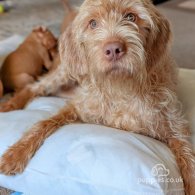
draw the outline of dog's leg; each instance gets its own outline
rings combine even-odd
[[[150,129],[146,130],[147,129],[142,129],[138,131],[135,132],[158,140],[165,143],[170,149],[174,155],[182,177],[183,179],[185,190],[186,195],[195,195],[195,156],[193,152],[192,147],[190,143],[187,139],[189,136],[189,132],[188,130],[178,131],[172,130],[174,125],[172,125],[172,129],[170,126],[169,128],[170,130],[165,131],[161,132],[161,133],[157,131],[155,135],[153,130],[151,133]],[[178,125],[175,129],[179,129]],[[187,129],[185,128],[187,127],[183,128],[181,129]],[[166,129],[166,127],[163,128]],[[169,120],[164,120],[167,121]]]
[[[150,131],[141,132],[143,135],[151,137],[163,142],[168,146],[174,155],[183,179],[185,190],[186,195],[195,195],[195,157],[192,148],[191,144],[187,141],[188,131],[182,131],[185,133],[180,133],[172,131],[168,131],[168,133],[166,134],[162,134],[159,138],[159,134],[155,136],[154,134],[150,133]],[[140,132],[136,132],[139,133],[140,133]]]
[[[15,91],[19,91],[25,87],[25,86],[34,82],[35,82],[35,78],[32,78],[34,77],[26,73],[22,73],[20,74],[15,76],[9,79],[11,80],[13,84],[13,88]]]
[[[13,175],[22,172],[28,163],[35,153],[43,143],[46,138],[48,137],[58,129],[62,126],[66,124],[74,123],[79,121],[79,117],[73,105],[69,105],[64,107],[59,113],[52,117],[46,120],[39,122],[32,127],[21,139],[7,150],[1,158],[0,161],[0,172],[5,174],[8,175]]]
[[[7,101],[3,102],[0,103],[0,112],[7,112],[9,111],[23,108],[28,102],[36,96],[36,94],[34,94],[29,88],[25,88],[20,91],[15,93],[14,96]]]
[[[180,133],[172,131],[168,131],[168,133],[166,134],[161,134],[160,138],[158,134],[154,135],[152,132],[150,135],[150,131],[142,131],[140,132],[136,132],[153,138],[154,138],[165,143],[170,149],[174,155],[183,179],[186,195],[195,195],[195,158],[194,153],[193,153],[191,144],[187,141],[188,131],[182,131],[185,133]]]
[[[179,137],[177,138],[172,138],[168,139],[168,143],[167,141],[169,147],[174,154],[176,158],[177,163],[179,167],[183,178],[185,189],[186,195],[195,195],[195,157],[193,153],[192,148],[189,143],[189,142],[184,139],[182,139]]]
[[[44,96],[49,95],[57,91],[62,85],[66,85],[69,81],[69,78],[65,71],[61,65],[60,64],[57,68],[50,72],[46,75],[40,78],[40,80],[32,84],[27,86],[19,92],[14,95],[14,97],[7,101],[2,103],[0,103],[0,112],[5,112],[13,110],[21,109],[32,99],[37,96]]]

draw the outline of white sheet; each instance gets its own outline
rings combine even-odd
[[[165,145],[153,139],[139,135],[101,126],[84,124],[63,126],[56,133],[49,137],[30,162],[23,174],[15,176],[5,176],[0,173],[0,186],[22,192],[26,195],[107,195],[157,195],[174,194],[183,195],[183,184],[173,155]],[[32,126],[35,122],[48,117],[56,112],[65,102],[62,98],[41,98],[34,100],[24,111],[16,111],[8,113],[0,113],[0,155],[11,145],[18,140],[27,129]]]

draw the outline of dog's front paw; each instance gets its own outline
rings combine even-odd
[[[6,151],[6,152],[0,159],[0,173],[2,173],[6,175],[15,175],[15,174],[23,172],[23,171],[26,166],[28,162],[28,158],[21,149],[23,148],[11,148]]]

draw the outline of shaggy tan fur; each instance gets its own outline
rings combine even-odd
[[[72,22],[76,16],[78,12],[76,9],[71,6],[68,0],[61,0],[64,7],[64,10],[68,11],[67,12],[64,17],[62,22],[60,30],[62,34],[66,29]],[[55,50],[50,50],[50,52],[54,61],[52,68],[52,69],[54,68],[55,69],[60,63],[60,59],[59,52],[54,49]]]
[[[32,31],[21,45],[14,51],[8,55],[3,64],[1,69],[0,74],[5,91],[9,92],[10,91],[16,91],[20,90],[26,86],[27,84],[32,83],[37,79],[37,77],[41,75],[43,71],[43,66],[49,70],[52,66],[53,62],[50,56],[50,50],[55,50],[57,44],[57,40],[54,36],[49,30],[44,27],[37,27]]]
[[[70,82],[70,80],[78,82],[79,86],[74,96],[66,106],[55,116],[45,121],[40,122],[32,127],[29,132],[22,137],[18,142],[8,149],[1,158],[0,165],[0,171],[5,174],[9,175],[22,172],[30,159],[48,136],[55,131],[62,125],[80,121],[80,122],[100,124],[148,136],[159,140],[167,144],[174,154],[184,180],[185,189],[186,195],[195,195],[195,159],[190,144],[187,140],[189,133],[186,122],[183,118],[181,112],[180,104],[175,93],[177,79],[177,75],[174,63],[171,58],[169,49],[171,37],[170,27],[168,22],[165,17],[161,15],[149,0],[85,0],[73,22],[62,35],[60,41],[60,50],[61,64],[54,70],[34,84],[29,86],[9,101],[1,105],[1,111],[5,111],[22,108],[29,100],[36,96],[55,94],[59,87]],[[24,100],[21,104],[22,97]]]

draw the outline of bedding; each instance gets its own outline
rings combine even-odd
[[[62,127],[58,131],[48,138],[30,162],[23,173],[15,176],[7,176],[0,174],[0,186],[16,191],[15,194],[34,195],[99,195],[163,195],[172,194],[183,195],[184,193],[182,180],[176,163],[174,157],[166,145],[156,140],[144,136],[97,125],[85,124],[77,124]],[[22,135],[26,131],[36,122],[45,119],[54,114],[66,103],[66,99],[54,97],[42,97],[34,100],[23,110],[15,111],[7,113],[0,113],[0,156],[4,153],[6,149],[18,140]],[[191,142],[195,143],[195,70],[190,70],[180,69],[179,78],[178,95],[184,106],[186,117],[190,122],[190,126],[193,133]]]
[[[44,145],[40,148],[23,173],[15,176],[5,176],[0,173],[0,186],[20,192],[26,195],[60,195],[64,194],[69,195],[106,195],[110,194],[113,195],[156,194],[160,195],[177,193],[183,195],[183,183],[177,166],[174,157],[168,148],[162,143],[156,140],[143,136],[102,126],[86,124],[77,124],[75,125],[68,125],[61,128],[45,141]],[[55,113],[65,103],[64,99],[52,97],[42,97],[36,99],[23,110],[6,113],[0,113],[0,156],[11,145],[17,141],[28,128],[38,121],[46,118]]]

